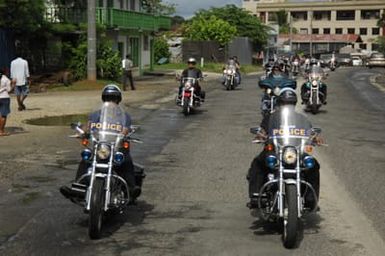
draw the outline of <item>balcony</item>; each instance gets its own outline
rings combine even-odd
[[[158,16],[145,13],[109,8],[97,8],[96,15],[97,23],[108,27],[109,28],[130,29],[146,31],[150,31],[169,30],[171,27],[171,18],[164,16]],[[47,8],[45,12],[45,19],[51,23],[87,23],[87,14],[86,9],[77,9],[61,7],[54,7],[50,8]]]
[[[149,31],[167,30],[171,28],[171,20],[169,17],[161,16],[157,16],[145,13],[123,10],[108,8],[97,8],[97,22],[108,27],[113,27],[123,29],[137,29]]]

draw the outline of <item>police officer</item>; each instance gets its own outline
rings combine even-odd
[[[265,163],[266,152],[265,148],[258,156],[254,158],[248,171],[247,178],[249,185],[249,194],[250,202],[246,205],[250,208],[256,208],[258,204],[258,200],[260,196],[259,192],[263,185],[269,170]],[[311,124],[306,118],[306,117],[298,113],[294,112],[294,108],[297,102],[297,97],[294,89],[289,88],[285,88],[279,97],[277,103],[280,107],[289,105],[293,107],[293,117],[299,120],[309,128],[311,128]],[[270,115],[265,115],[260,126],[263,130],[257,135],[257,139],[264,141],[268,138],[268,132],[272,127],[276,127],[278,125],[274,122],[279,119],[281,113],[279,110]],[[312,169],[306,170],[305,178],[314,188],[316,192],[317,198],[319,198],[319,172],[320,166],[317,160],[315,160],[315,165]],[[309,198],[309,202],[315,199]]]
[[[125,161],[118,167],[116,169],[117,174],[121,176],[125,180],[128,185],[130,189],[130,202],[133,203],[137,197],[141,194],[141,187],[136,184],[134,173],[134,167],[132,159],[129,150],[124,150],[123,152]],[[120,103],[122,99],[122,95],[121,91],[117,85],[113,84],[108,84],[110,85],[105,86],[102,92],[102,98],[101,96],[103,102],[112,102],[116,104]],[[85,174],[90,166],[90,163],[82,159],[79,164],[75,179],[76,181]],[[99,123],[101,115],[101,110],[97,110],[99,111],[94,112],[89,115],[89,119],[86,131],[86,133],[90,131],[90,127],[92,123]],[[74,196],[74,192],[67,186],[60,187],[60,191],[66,198],[71,198]],[[126,119],[125,117],[126,123],[122,124],[124,128],[122,132],[128,134],[131,126],[131,118],[129,114],[125,113]]]

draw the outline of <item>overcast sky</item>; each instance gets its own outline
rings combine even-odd
[[[180,15],[186,18],[192,17],[195,12],[196,11],[200,9],[207,9],[211,7],[212,6],[219,7],[223,6],[227,4],[235,4],[241,7],[241,4],[242,0],[165,0],[162,2],[166,2],[173,3],[177,4],[176,9],[176,15]]]

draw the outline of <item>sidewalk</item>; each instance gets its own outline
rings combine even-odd
[[[22,130],[38,129],[38,127],[29,125],[23,122],[26,120],[45,117],[81,114],[89,113],[101,106],[101,91],[97,90],[91,91],[48,92],[42,93],[31,93],[25,101],[27,111],[18,111],[16,99],[14,95],[11,96],[11,111],[7,121],[6,127],[16,127]],[[136,80],[136,91],[127,90],[123,92],[123,97],[122,104],[129,107],[135,105],[142,104],[156,100],[164,102],[173,100],[179,85],[174,76],[155,76],[149,79]],[[217,80],[222,74],[210,73],[204,73],[208,75],[207,81],[203,86],[210,86],[208,82]],[[216,86],[215,81],[211,86]]]

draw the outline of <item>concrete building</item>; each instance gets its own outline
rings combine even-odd
[[[126,54],[130,54],[134,64],[136,73],[142,73],[145,66],[152,66],[154,62],[153,57],[154,50],[153,47],[153,37],[155,33],[161,30],[169,30],[171,27],[171,18],[162,16],[145,13],[143,12],[140,0],[97,0],[96,21],[99,25],[103,25],[107,28],[106,33],[113,43],[113,48],[119,51],[122,60]],[[82,23],[86,22],[86,9],[75,9],[71,7],[55,6],[50,0],[46,0],[46,19],[53,23]]]
[[[299,34],[318,35],[343,35],[352,34],[360,36],[363,42],[350,42],[355,49],[361,48],[369,51],[376,50],[378,46],[375,42],[376,38],[383,35],[383,31],[377,26],[377,22],[384,11],[385,7],[385,0],[318,0],[314,1],[284,0],[243,0],[243,7],[256,15],[266,24],[275,24],[277,20],[276,13],[281,10],[285,10],[288,14],[288,23],[297,30]]]

